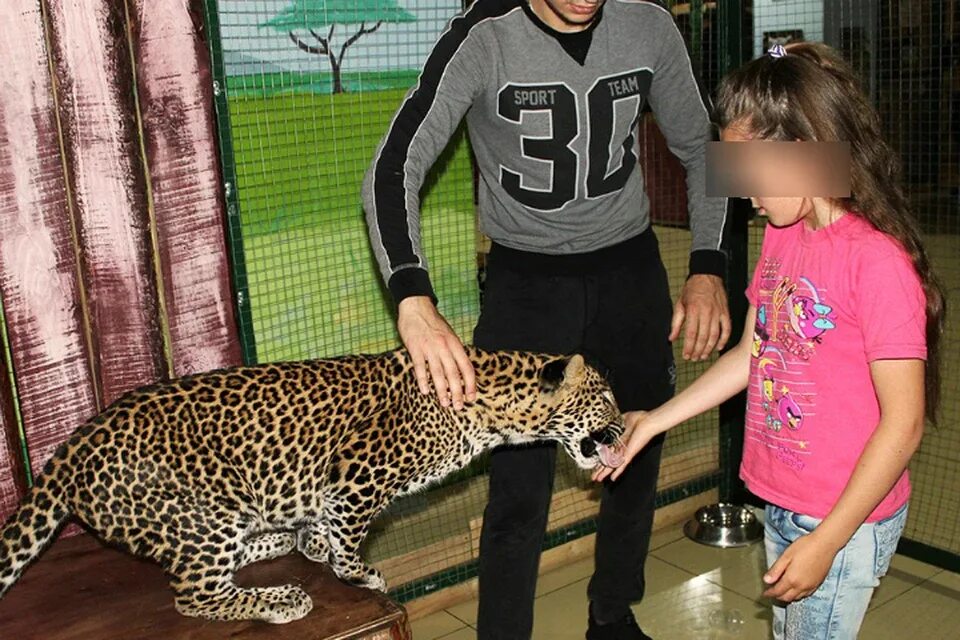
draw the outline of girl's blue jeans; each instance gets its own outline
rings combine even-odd
[[[773,609],[773,633],[775,640],[840,640],[855,639],[866,612],[870,599],[882,576],[886,574],[906,521],[907,504],[885,520],[861,525],[844,548],[839,551],[823,584],[811,595],[786,605],[775,603]],[[820,524],[821,520],[768,504],[765,511],[765,545],[768,568],[772,565],[793,541],[811,532]]]

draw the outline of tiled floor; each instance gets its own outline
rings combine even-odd
[[[768,605],[759,598],[763,559],[762,544],[743,549],[714,549],[685,539],[679,525],[655,534],[647,564],[648,594],[633,610],[645,631],[657,640],[758,639],[770,638]],[[898,555],[874,598],[859,637],[863,640],[878,640],[908,638],[960,640],[960,576]],[[583,640],[586,626],[586,584],[592,572],[592,560],[585,560],[541,576],[538,586],[533,640]],[[476,604],[473,600],[413,622],[414,640],[469,640],[475,638]]]

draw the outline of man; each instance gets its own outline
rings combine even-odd
[[[606,366],[621,410],[644,410],[659,405],[673,394],[674,370],[671,344],[686,323],[683,357],[700,361],[727,342],[730,324],[721,277],[726,263],[719,249],[726,202],[705,197],[704,149],[710,133],[707,110],[696,85],[684,44],[668,12],[654,3],[624,0],[478,0],[442,33],[379,147],[364,182],[363,194],[372,245],[398,310],[398,331],[414,362],[420,391],[430,393],[430,382],[444,405],[460,408],[475,397],[475,377],[459,339],[437,311],[419,236],[419,190],[426,174],[465,114],[479,172],[478,211],[481,228],[493,241],[488,263],[484,306],[472,341],[481,348],[583,353]],[[529,639],[538,564],[552,489],[556,448],[548,446],[497,449],[490,457],[490,495],[480,539],[478,636],[482,639]],[[595,573],[587,590],[590,601],[588,638],[645,638],[629,609],[644,594],[643,568],[649,542],[662,440],[653,441],[617,482],[604,485],[598,527]],[[672,314],[666,275],[650,223],[649,205],[635,151],[637,126],[644,103],[649,102],[671,148],[686,167],[693,243],[688,281]]]

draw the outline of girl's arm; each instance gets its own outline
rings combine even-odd
[[[858,528],[897,482],[920,443],[924,424],[924,361],[915,359],[900,360],[879,360],[870,363],[871,375],[880,406],[881,418],[876,430],[868,441],[846,486],[833,509],[813,532],[793,543],[764,576],[764,581],[772,586],[763,594],[787,602],[809,595],[823,582],[837,553],[850,539]]]
[[[652,438],[686,420],[719,405],[744,389],[748,384],[753,336],[752,328],[756,320],[756,308],[751,304],[747,314],[744,332],[738,344],[722,356],[704,373],[680,393],[664,404],[648,413],[640,412],[629,412],[625,417],[630,434],[624,453],[624,463],[615,469],[602,467],[594,473],[593,480],[600,481],[610,476],[615,481],[630,461]]]

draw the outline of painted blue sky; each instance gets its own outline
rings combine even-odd
[[[291,4],[291,0],[218,0],[222,41],[228,76],[282,71],[309,72],[326,72],[330,70],[326,57],[307,54],[298,49],[286,34],[261,25]],[[377,32],[363,36],[348,49],[344,59],[344,72],[419,69],[433,45],[450,20],[461,8],[460,0],[397,0],[399,5],[418,19],[414,23],[384,23]],[[338,52],[344,40],[356,32],[359,25],[337,25],[333,39],[334,50]],[[309,44],[316,42],[305,29],[300,35]]]

